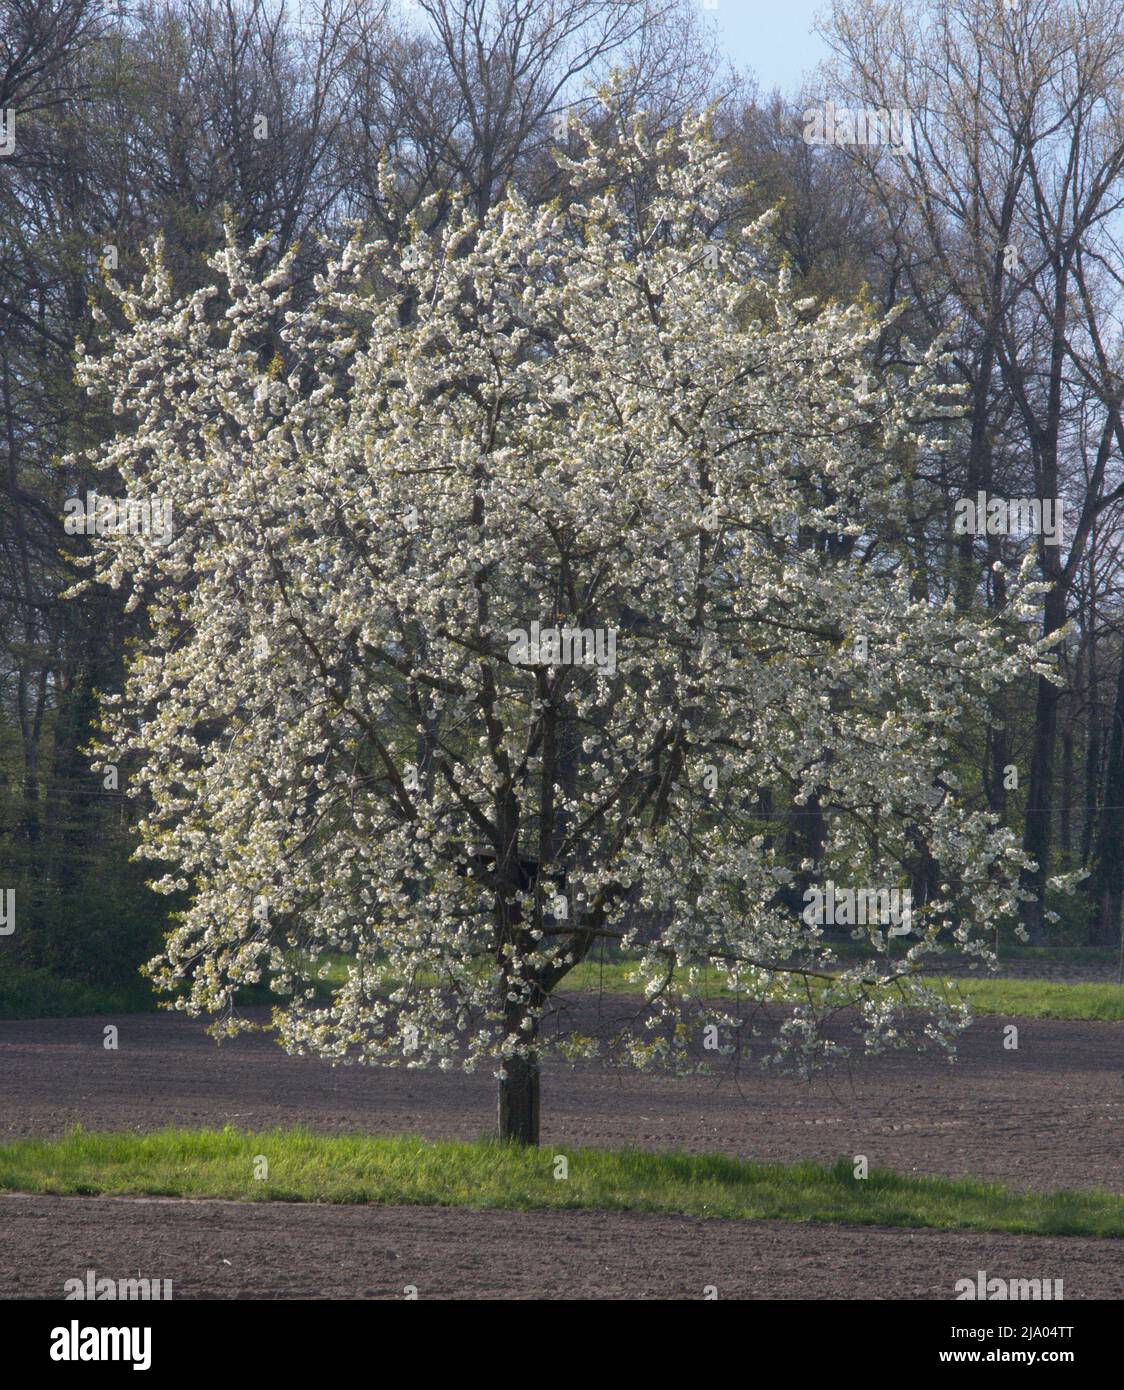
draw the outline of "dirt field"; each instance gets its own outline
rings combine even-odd
[[[462,1209],[343,1207],[124,1199],[0,1197],[0,1297],[62,1297],[64,1280],[94,1268],[98,1276],[172,1279],[172,1298],[402,1298],[411,1284],[420,1298],[702,1298],[708,1284],[723,1298],[952,1299],[957,1280],[985,1269],[991,1276],[1064,1279],[1064,1298],[1124,1298],[1124,1264],[1118,1242],[713,1220],[590,1212],[548,1213],[480,1212]]]
[[[1021,1019],[1017,1052],[1003,1049],[1003,1020],[979,1019],[962,1040],[955,1066],[938,1056],[903,1053],[865,1060],[812,1084],[766,1073],[751,1058],[735,1076],[681,1079],[598,1069],[551,1068],[543,1082],[543,1143],[723,1151],[758,1160],[834,1159],[861,1153],[874,1165],[910,1172],[1002,1178],[1024,1187],[1103,1186],[1124,1192],[1124,1025]],[[149,1130],[163,1125],[265,1128],[300,1124],[321,1132],[418,1133],[431,1137],[474,1138],[492,1128],[495,1081],[487,1074],[330,1067],[315,1060],[290,1058],[261,1034],[216,1044],[197,1022],[176,1015],[144,1014],[119,1017],[0,1023],[0,1135],[59,1134],[78,1121],[88,1128]],[[118,1051],[103,1049],[103,1027],[112,1021],[119,1028]]]
[[[699,1297],[708,1283],[726,1297],[951,1297],[955,1280],[980,1270],[1015,1277],[1065,1278],[1065,1297],[1124,1297],[1124,1253],[1117,1242],[821,1227],[589,1213],[527,1214],[434,1209],[375,1209],[97,1199],[0,1198],[0,1297],[49,1295],[89,1267],[108,1275],[172,1278],[177,1297],[398,1297],[412,1283],[423,1297]],[[1003,1178],[1020,1187],[1101,1186],[1124,1192],[1124,1027],[1108,1024],[1019,1020],[1019,1050],[1003,1049],[1003,1019],[981,1019],[962,1040],[958,1064],[907,1053],[870,1060],[812,1085],[767,1074],[750,1060],[735,1077],[674,1079],[592,1069],[547,1071],[543,1088],[543,1144],[560,1150],[581,1144],[727,1151],[750,1159],[833,1159],[858,1154],[897,1171]],[[491,1128],[494,1100],[491,1076],[330,1067],[289,1057],[259,1035],[217,1045],[192,1020],[166,1014],[0,1023],[0,1134],[58,1134],[77,1121],[92,1129],[151,1129],[165,1124],[257,1128],[301,1124],[322,1132],[419,1133],[434,1137],[473,1137]],[[107,1022],[120,1029],[116,1053],[101,1046]]]

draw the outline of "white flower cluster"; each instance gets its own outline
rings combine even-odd
[[[783,1034],[804,1065],[832,1051],[821,1021],[845,1003],[857,1006],[867,1047],[904,1041],[903,1008],[932,1007],[919,1034],[946,1043],[961,1020],[915,980],[921,958],[949,941],[980,954],[986,928],[1014,906],[1020,857],[1011,834],[965,804],[948,769],[980,695],[1048,662],[1030,633],[1035,586],[1014,577],[1002,627],[920,595],[904,527],[916,459],[934,445],[922,424],[959,409],[935,384],[936,353],[883,377],[871,365],[883,323],[859,308],[814,307],[762,270],[769,218],[724,240],[719,268],[702,253],[735,193],[700,120],[652,142],[641,122],[564,166],[570,199],[534,209],[513,193],[480,223],[459,203],[443,221],[421,209],[402,248],[354,239],[331,264],[308,304],[289,307],[289,261],[259,277],[262,245],[241,250],[229,229],[211,287],[178,299],[156,248],[141,288],[116,290],[132,330],[80,367],[89,390],[107,393],[128,426],[93,459],[132,492],[169,498],[178,526],[164,545],[142,532],[100,536],[91,580],[127,586],[149,618],[122,697],[106,702],[103,757],[140,763],[142,853],[171,866],[156,887],[191,897],[152,972],[168,987],[190,982],[180,1007],[219,1012],[228,1031],[245,1025],[229,1009],[237,987],[268,978],[281,1000],[273,1017],[285,1047],[344,1061],[461,1065],[594,1044],[544,1022],[556,984],[608,940],[637,955],[648,990],[622,1046],[634,1062],[684,1061],[692,1034],[683,1016],[714,971],[744,999],[763,998],[797,965],[807,987]],[[786,895],[800,869],[869,883],[900,884],[918,843],[940,867],[940,890],[913,910],[914,941],[903,961],[841,965]],[[509,662],[509,632],[538,624],[616,632],[615,667]],[[798,866],[757,814],[763,794],[783,808],[816,803],[826,829],[820,864]],[[322,962],[343,954],[351,967],[328,1004],[313,986]]]

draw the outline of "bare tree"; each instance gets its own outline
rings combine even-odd
[[[718,62],[694,8],[677,0],[418,0],[414,26],[388,16],[385,25],[357,24],[350,52],[346,128],[337,146],[345,208],[354,216],[373,219],[391,234],[426,195],[456,189],[470,198],[481,213],[515,181],[531,196],[550,197],[558,190],[557,173],[548,151],[566,143],[569,114],[579,111],[597,121],[596,93],[612,71],[619,73],[617,100],[633,110],[644,109],[655,126],[689,109],[700,110],[714,94]],[[390,156],[401,179],[398,207],[383,207],[376,174],[382,155]]]
[[[1120,467],[1124,381],[1106,345],[1121,302],[1114,220],[1124,201],[1124,16],[1111,0],[1029,0],[1013,8],[982,0],[919,0],[895,8],[837,0],[825,33],[839,56],[827,84],[854,106],[908,111],[913,140],[894,155],[877,144],[850,149],[888,209],[907,205],[912,217],[893,224],[920,238],[916,254],[936,267],[966,325],[959,360],[970,395],[970,439],[962,488],[969,495],[996,487],[997,422],[1009,416],[1006,448],[1015,447],[1035,499],[1065,501],[1070,518],[1064,547],[1037,538],[1037,561],[1044,579],[1043,632],[1059,633],[1069,617],[1071,594],[1095,523],[1124,493]],[[1025,923],[1034,941],[1042,938],[1046,885],[1052,860],[1059,685],[1043,677],[1037,687],[1023,845],[1038,866],[1026,876]],[[971,575],[980,544],[967,534],[960,539],[963,569]],[[1002,543],[988,535],[980,557],[990,567]],[[999,758],[1009,756],[1005,736],[995,742]]]

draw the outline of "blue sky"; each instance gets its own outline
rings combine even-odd
[[[828,7],[828,0],[711,0],[715,8],[708,8],[703,0],[696,0],[704,9],[705,18],[713,20],[727,54],[739,68],[748,68],[756,77],[762,90],[767,92],[777,85],[787,94],[798,88],[802,75],[830,55],[821,38],[810,32],[814,16]]]
[[[716,28],[721,46],[737,68],[750,70],[764,93],[777,86],[786,94],[793,94],[799,87],[803,76],[830,55],[822,40],[810,31],[816,14],[829,8],[831,0],[692,0],[703,11],[703,18]],[[411,24],[422,24],[420,12],[411,0],[399,0]],[[300,12],[302,0],[296,0],[296,10]]]

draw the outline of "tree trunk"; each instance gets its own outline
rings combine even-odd
[[[797,863],[806,860],[814,866],[811,871],[798,871],[791,883],[779,890],[774,901],[787,903],[791,910],[798,914],[803,910],[804,893],[818,881],[827,835],[826,823],[818,793],[814,791],[803,806],[792,806],[785,841],[785,854]]]
[[[1024,850],[1035,862],[1035,868],[1023,872],[1022,883],[1032,896],[1023,903],[1023,919],[1031,944],[1043,944],[1046,884],[1051,868],[1052,832],[1052,816],[1054,808],[1054,757],[1057,727],[1057,711],[1060,695],[1058,688],[1041,676],[1038,681],[1030,778],[1023,846]],[[1056,586],[1046,597],[1043,635],[1050,635],[1062,627],[1065,620],[1066,593]]]
[[[1071,727],[1066,729],[1062,743],[1062,766],[1059,841],[1059,847],[1068,868],[1072,849],[1072,793],[1074,777],[1074,741]]]
[[[1096,946],[1114,946],[1119,939],[1121,899],[1124,888],[1124,759],[1124,655],[1122,655],[1118,673],[1104,792],[1104,804],[1098,829],[1091,888],[1095,916],[1090,925],[1090,944]]]
[[[1084,793],[1084,818],[1081,847],[1081,866],[1088,867],[1092,858],[1095,839],[1100,788],[1100,766],[1101,762],[1100,741],[1100,722],[1095,601],[1090,598],[1089,636],[1086,663],[1086,728],[1087,732]]]
[[[507,1059],[504,1063],[498,1091],[498,1134],[501,1141],[533,1146],[539,1144],[540,1098],[540,1068],[538,1060],[517,1057]]]
[[[1084,795],[1084,816],[1081,847],[1081,867],[1088,867],[1093,856],[1098,820],[1098,806],[1100,795],[1101,746],[1100,712],[1093,706],[1089,706],[1086,719],[1087,731]]]

